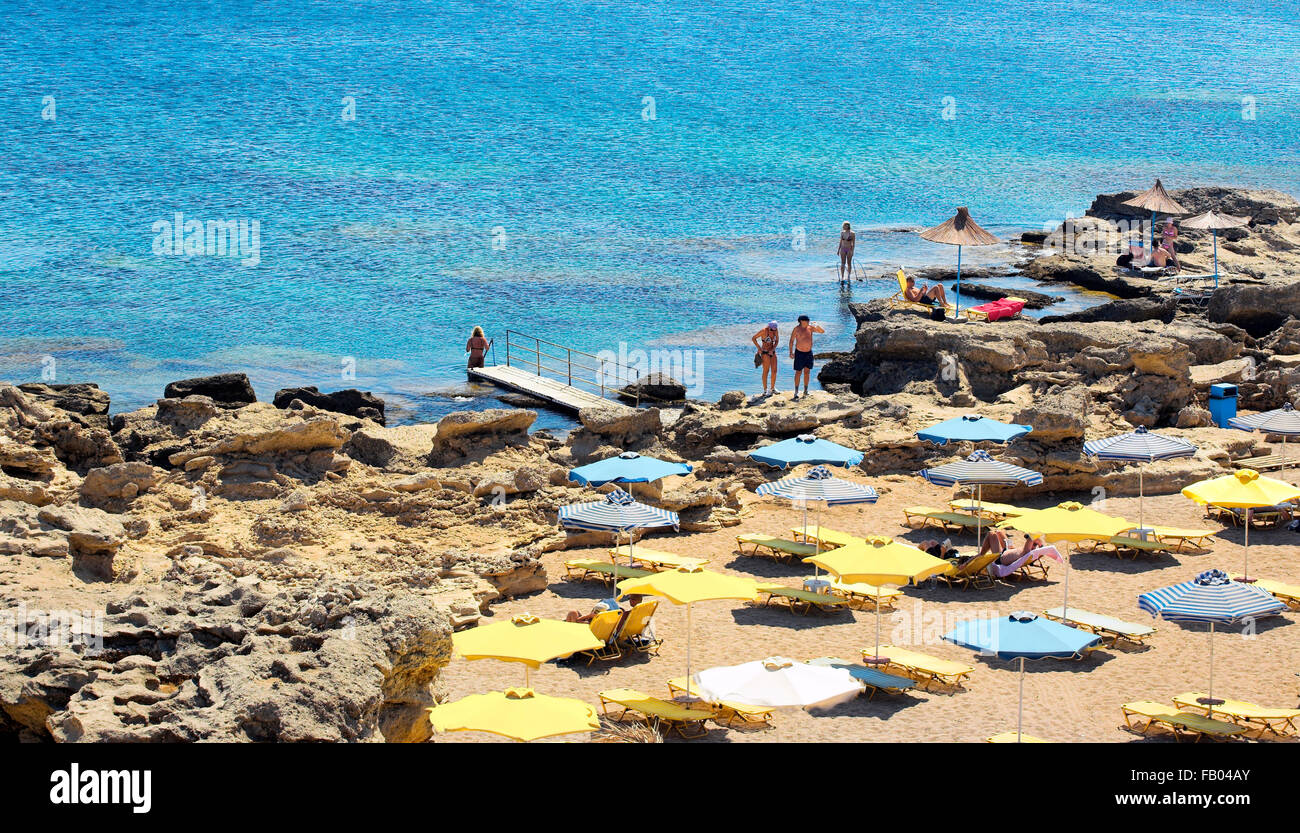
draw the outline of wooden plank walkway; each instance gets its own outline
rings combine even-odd
[[[510,389],[574,411],[590,407],[607,407],[631,409],[630,407],[599,395],[517,367],[502,365],[468,369],[469,376],[474,379]]]

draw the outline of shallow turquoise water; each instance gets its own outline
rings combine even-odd
[[[428,418],[460,404],[426,394],[462,383],[463,341],[475,323],[497,336],[508,326],[594,351],[644,348],[680,351],[701,369],[699,396],[758,387],[743,332],[772,316],[786,322],[805,311],[829,325],[822,347],[847,347],[853,326],[831,268],[839,222],[862,228],[857,261],[875,275],[898,264],[950,263],[954,252],[888,229],[938,223],[964,203],[983,224],[1006,234],[1082,211],[1096,192],[1146,186],[1158,174],[1171,187],[1223,182],[1300,192],[1300,36],[1293,3],[1114,3],[1017,0],[979,8],[952,0],[831,4],[796,10],[783,3],[464,3],[269,3],[137,3],[110,12],[77,3],[4,4],[0,68],[0,378],[36,380],[52,356],[58,381],[95,380],[114,394],[116,411],[152,400],[170,379],[233,368],[249,371],[263,399],[285,384],[368,387]],[[261,263],[244,267],[236,257],[155,254],[153,224],[178,212],[202,220],[258,220]],[[856,299],[894,291],[887,281],[854,286]],[[41,119],[44,97],[54,96],[54,120]],[[355,103],[355,120],[344,120],[345,96]]]

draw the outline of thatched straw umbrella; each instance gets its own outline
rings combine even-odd
[[[1218,288],[1219,274],[1217,259],[1217,230],[1245,226],[1250,222],[1250,218],[1218,213],[1212,210],[1182,222],[1184,228],[1212,230],[1214,250],[1214,286]]]
[[[961,258],[961,247],[968,245],[993,245],[1002,241],[982,228],[971,218],[966,207],[958,207],[955,217],[939,225],[920,232],[921,238],[934,242],[957,246],[957,289],[955,305],[955,315],[960,316]]]
[[[1186,209],[1169,195],[1158,177],[1153,186],[1149,189],[1124,202],[1124,205],[1145,209],[1151,211],[1152,229],[1151,240],[1154,248],[1156,234],[1155,227],[1156,214],[1160,213],[1172,215],[1179,215],[1188,213]]]

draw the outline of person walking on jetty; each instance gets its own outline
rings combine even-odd
[[[856,240],[856,235],[851,229],[850,222],[844,221],[839,240],[838,252],[840,261],[839,266],[839,282],[842,287],[848,286],[852,275],[852,263]]]
[[[467,342],[466,349],[469,355],[467,368],[471,369],[484,367],[484,356],[490,344],[485,337],[481,326],[474,326],[471,336]]]
[[[756,366],[762,366],[763,396],[777,393],[776,385],[778,368],[777,363],[776,350],[779,343],[779,335],[778,322],[774,320],[769,322],[765,328],[753,335],[751,339],[757,350],[755,358]]]
[[[789,355],[794,361],[794,400],[799,398],[799,386],[801,373],[803,381],[803,396],[807,397],[810,377],[814,362],[813,357],[813,334],[826,332],[821,326],[811,321],[808,315],[801,315],[798,320],[798,325],[792,330],[789,342]]]

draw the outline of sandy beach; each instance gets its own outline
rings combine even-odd
[[[1038,660],[1026,664],[1024,731],[1055,742],[1144,742],[1122,726],[1120,703],[1145,699],[1167,702],[1177,694],[1206,689],[1209,651],[1205,627],[1188,628],[1154,620],[1136,606],[1138,593],[1190,579],[1214,567],[1238,576],[1243,562],[1242,532],[1203,518],[1201,508],[1176,493],[1146,497],[1145,519],[1165,525],[1218,531],[1208,550],[1120,559],[1108,554],[1077,552],[1070,557],[1070,605],[1159,629],[1144,648],[1105,648],[1080,661]],[[1018,674],[1011,663],[977,658],[969,651],[936,639],[960,619],[1050,608],[1062,604],[1064,567],[1053,564],[1049,580],[1013,581],[986,588],[952,589],[943,584],[907,588],[895,611],[882,613],[882,640],[975,667],[963,690],[866,695],[828,711],[783,710],[767,729],[724,728],[711,723],[705,742],[978,742],[990,735],[1015,729]],[[874,614],[869,610],[797,615],[785,609],[718,601],[693,606],[693,671],[780,655],[802,660],[829,655],[860,662],[860,650],[874,643]],[[1300,643],[1292,632],[1296,612],[1261,621],[1253,637],[1219,632],[1215,647],[1215,695],[1276,707],[1295,707],[1300,689]],[[536,691],[595,703],[600,690],[624,686],[667,697],[666,679],[683,674],[685,666],[685,610],[664,601],[656,614],[656,635],[665,639],[659,655],[565,667],[549,663],[531,675]],[[737,554],[735,536],[743,530],[778,534],[802,523],[802,514],[777,500],[748,495],[748,515],[739,527],[703,534],[654,534],[643,539],[647,547],[709,560],[709,569],[796,586],[810,570]],[[914,531],[902,526],[902,507],[918,504],[941,505],[951,494],[916,477],[894,475],[873,479],[854,471],[848,478],[874,485],[882,495],[876,505],[824,509],[824,526],[857,535],[884,534],[915,543],[934,535],[934,530]],[[525,612],[561,619],[568,610],[587,612],[604,593],[602,583],[562,580],[565,559],[607,558],[605,546],[547,554],[543,559],[552,580],[546,591],[495,605],[485,624]],[[523,683],[523,667],[489,660],[471,662],[455,659],[441,673],[442,697],[449,699]],[[1294,582],[1300,577],[1293,531],[1251,529],[1250,568],[1252,575]],[[1135,520],[1138,506],[1134,496],[1108,498],[1102,511]],[[1059,493],[1015,502],[1036,509],[1072,499],[1087,503],[1091,495]],[[437,735],[437,743],[501,740],[479,733]],[[952,536],[962,552],[969,552],[974,535]],[[1152,742],[1171,741],[1171,736],[1154,733]]]

